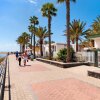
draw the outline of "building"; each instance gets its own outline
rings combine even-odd
[[[100,34],[94,34],[90,36],[89,39],[94,40],[94,46],[89,48],[87,51],[87,59],[88,57],[87,61],[94,64],[94,66],[98,67],[97,66],[99,67],[100,65]]]
[[[39,57],[40,55],[40,46],[35,46],[35,55]],[[34,45],[32,48],[32,53],[34,53]]]
[[[78,52],[84,51],[83,50],[82,45],[80,44],[78,44]],[[71,44],[71,45],[73,49],[75,53],[76,51],[76,42],[75,44]]]
[[[63,43],[53,43],[51,44],[51,48],[52,56],[55,57],[56,57],[58,52],[62,49],[67,48],[67,44]],[[48,56],[49,54],[49,44],[45,44],[47,45],[43,45],[43,54],[44,56]],[[76,44],[71,44],[71,46],[76,53]],[[82,49],[81,45],[79,45],[79,51],[83,50]]]
[[[58,51],[62,49],[67,47],[67,45],[63,43],[53,43],[52,42],[51,47],[52,56],[55,57],[57,56]],[[43,54],[44,56],[48,56],[49,54],[49,44],[45,44],[47,45],[43,45]]]
[[[94,40],[94,48],[98,49],[99,47],[100,49],[100,34],[93,34],[95,35],[91,35],[89,38],[93,40]]]

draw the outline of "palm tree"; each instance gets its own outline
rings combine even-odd
[[[94,40],[89,38],[91,37],[91,36],[97,33],[93,32],[93,29],[88,29],[88,30],[85,37],[87,41],[88,43],[89,41],[90,47],[94,47]]]
[[[30,18],[30,23],[33,24],[34,28],[34,32],[35,30],[35,26],[39,24],[38,18],[35,16],[34,16]],[[34,35],[34,60],[35,58],[35,33]],[[32,41],[32,40],[31,39],[31,41]]]
[[[31,33],[31,49],[32,49],[32,40],[34,32],[34,27],[35,26],[32,25],[28,26],[28,28]],[[31,54],[32,54],[32,50],[31,50]]]
[[[98,16],[93,22],[92,26],[91,24],[91,29],[89,29],[89,31],[86,35],[86,37],[90,43],[93,48],[94,46],[94,40],[90,39],[90,37],[95,35],[100,34],[100,16]]]
[[[40,49],[41,58],[43,55],[43,51],[42,49],[43,45],[42,47],[43,41],[47,36],[48,38],[48,33],[46,27],[40,27],[36,29],[35,34],[39,39]]]
[[[27,45],[29,41],[30,35],[28,33],[24,32],[23,32],[21,36],[20,35],[16,41],[19,45],[20,43],[20,52],[21,50],[21,45],[22,47],[22,52],[26,51],[25,50],[25,45]]]
[[[22,48],[21,48],[23,44],[23,40],[22,36],[19,36],[16,41],[20,46],[20,52],[23,52]]]
[[[46,40],[45,39],[44,44],[48,44],[50,43]],[[55,41],[51,41],[51,43],[55,43]]]
[[[70,40],[73,45],[75,42],[75,33],[71,31],[73,30],[70,29]],[[67,31],[65,29],[63,37],[64,36],[66,36]]]
[[[82,41],[83,37],[87,35],[85,34],[87,34],[89,30],[84,30],[86,23],[82,22],[79,20],[73,20],[70,24],[70,33],[72,33],[72,37],[73,35],[76,42],[76,53],[78,50],[78,42],[79,40]],[[81,40],[81,38],[82,38],[82,39]]]
[[[24,32],[22,33],[23,43],[24,49],[25,51],[25,44],[27,49],[27,45],[29,42],[30,38],[30,34],[26,33],[28,32]]]
[[[96,21],[95,19],[92,25],[92,30],[93,34],[100,34],[100,17],[99,15],[96,19]]]
[[[66,28],[67,32],[66,34],[67,40],[67,62],[70,62],[70,30],[69,26],[70,22],[70,1],[76,2],[76,0],[57,0],[59,4],[60,3],[64,3],[65,1],[66,7]]]
[[[48,18],[48,27],[49,41],[49,59],[51,59],[51,26],[52,16],[56,16],[57,9],[56,9],[52,3],[47,3],[43,5],[41,9],[42,13],[43,16]]]
[[[81,44],[81,45],[83,48],[86,47],[94,47],[94,40],[91,40],[90,39],[83,41]]]

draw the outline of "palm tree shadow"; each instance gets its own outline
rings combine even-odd
[[[28,66],[32,66],[30,65],[25,65]]]

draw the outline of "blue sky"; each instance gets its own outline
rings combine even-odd
[[[53,40],[57,42],[61,42],[65,43],[66,42],[66,38],[62,36],[65,29],[66,22],[65,17],[66,10],[65,9],[65,4],[57,4],[57,0],[0,0],[0,51],[15,51],[19,49],[19,47],[17,43],[16,42],[17,37],[22,33],[24,32],[28,32],[29,33],[28,29],[29,23],[30,25],[29,20],[30,16],[34,16],[34,15],[38,17],[40,22],[39,26],[47,26],[47,18],[43,18],[40,10],[43,4],[47,2],[51,2],[55,4],[55,6],[58,10],[57,15],[56,17],[53,17],[52,22],[52,30],[53,34],[52,39]],[[75,19],[79,19],[87,23],[86,28],[86,29],[90,27],[94,19],[99,15],[100,15],[100,0],[77,0],[77,2],[75,3],[71,3],[71,20]]]

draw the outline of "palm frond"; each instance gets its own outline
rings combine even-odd
[[[52,16],[56,16],[57,9],[54,7],[53,3],[47,3],[43,5],[41,9],[42,15],[42,16],[47,17]]]

